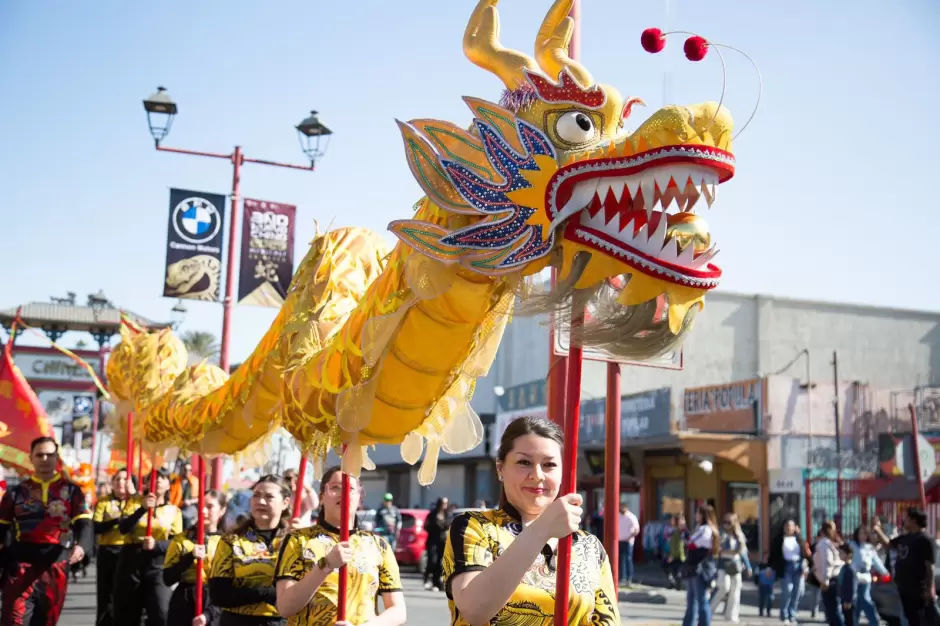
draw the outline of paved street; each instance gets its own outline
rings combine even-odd
[[[639,599],[645,602],[620,602],[620,610],[625,624],[647,624],[661,626],[680,623],[684,612],[684,593],[652,588],[647,588],[621,594],[621,599]],[[420,579],[415,574],[403,573],[409,617],[408,623],[418,626],[440,626],[449,623],[450,616],[443,593],[434,593],[423,590]],[[88,578],[70,586],[66,606],[59,626],[93,626],[95,614],[94,569],[90,568]],[[762,626],[779,625],[777,620],[757,617],[757,609],[753,606],[742,606],[741,611],[741,624],[752,624]],[[662,604],[652,604],[653,600]]]

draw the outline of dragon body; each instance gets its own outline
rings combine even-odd
[[[663,107],[629,134],[623,123],[641,101],[595,82],[588,71],[565,53],[574,26],[568,14],[572,0],[555,0],[538,34],[535,58],[500,47],[496,0],[479,0],[463,39],[467,58],[501,78],[506,89],[499,103],[465,97],[474,119],[468,129],[428,118],[399,123],[409,167],[425,194],[411,218],[389,224],[399,243],[389,252],[378,235],[355,227],[318,235],[298,269],[280,313],[250,358],[230,378],[209,364],[186,365],[185,349],[169,330],[151,334],[127,330],[107,369],[122,414],[136,410],[143,438],[156,445],[177,446],[207,455],[256,452],[271,430],[283,425],[316,460],[323,461],[328,450],[344,447],[343,467],[354,475],[371,466],[366,450],[375,443],[400,444],[404,461],[421,464],[419,482],[433,482],[439,451],[461,452],[481,442],[484,428],[470,406],[475,379],[487,373],[518,299],[529,312],[570,312],[572,304],[593,307],[593,317],[572,340],[599,345],[622,358],[647,360],[674,348],[690,329],[705,296],[721,278],[709,229],[694,209],[714,202],[716,186],[734,175],[730,115],[715,103]],[[558,280],[550,291],[529,293],[527,279],[550,267],[557,269]]]

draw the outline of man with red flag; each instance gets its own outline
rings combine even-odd
[[[40,437],[30,443],[30,457],[34,470],[33,475],[5,493],[0,502],[0,543],[12,529],[15,533],[12,544],[1,552],[4,565],[3,585],[0,594],[0,626],[56,626],[64,604],[67,589],[69,565],[80,562],[91,549],[93,535],[91,518],[85,496],[80,487],[58,471],[59,464],[58,445],[52,437]],[[70,547],[65,546],[70,530],[74,539]]]
[[[0,360],[0,464],[6,467],[11,467],[22,473],[29,473],[33,469],[30,463],[30,442],[39,437],[52,435],[41,404],[35,393],[15,366],[12,358],[11,349],[12,342],[8,341]]]

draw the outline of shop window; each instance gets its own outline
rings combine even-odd
[[[685,487],[684,480],[658,480],[656,486],[656,520],[663,520],[666,516],[683,514],[685,503]]]
[[[734,482],[727,483],[725,504],[726,512],[736,513],[747,541],[749,552],[760,552],[760,503],[761,499],[759,486],[755,483],[741,483]]]

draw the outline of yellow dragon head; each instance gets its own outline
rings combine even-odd
[[[652,358],[673,348],[690,327],[707,291],[717,286],[722,272],[713,262],[716,251],[707,225],[694,209],[714,202],[716,186],[734,176],[735,159],[731,152],[732,120],[718,103],[663,107],[628,135],[623,123],[641,99],[623,96],[613,87],[596,83],[590,73],[566,52],[575,25],[568,15],[574,0],[555,0],[539,30],[534,57],[500,47],[496,0],[480,0],[465,31],[464,52],[473,63],[496,74],[507,88],[499,105],[473,98],[465,98],[475,117],[469,131],[445,122],[418,119],[400,125],[411,171],[425,192],[424,207],[437,207],[453,217],[436,224],[418,219],[394,221],[389,229],[416,251],[444,263],[485,276],[530,276],[552,264],[560,273],[554,292],[543,298],[541,309],[558,308],[575,294],[597,308],[596,324],[584,326],[582,341],[604,347],[618,356],[634,359]]]

